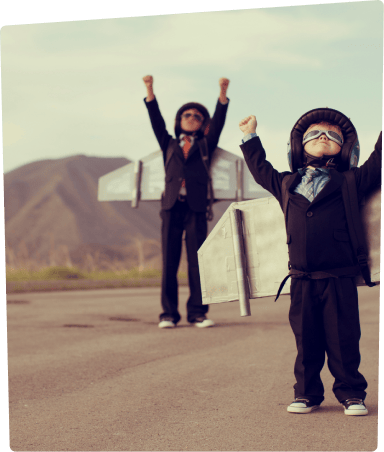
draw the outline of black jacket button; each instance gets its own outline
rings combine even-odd
[[[307,213],[307,217],[312,217],[313,216],[313,212],[309,211]]]

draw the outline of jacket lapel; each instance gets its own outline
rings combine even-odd
[[[190,149],[186,160],[188,160],[191,156],[191,155],[195,153],[198,148],[197,137],[194,141],[194,142]]]
[[[290,176],[290,178],[287,184],[287,188],[289,193],[292,194],[294,189],[300,182],[302,178],[302,176],[297,172]]]
[[[336,190],[342,185],[344,178],[342,174],[335,170],[331,169],[330,172],[330,179],[328,182],[320,192],[314,199],[310,204],[312,205],[320,201],[332,193]],[[291,177],[287,185],[287,188],[291,196],[297,194],[293,192],[293,191],[300,182],[303,177],[298,173],[294,173]]]
[[[328,182],[320,192],[314,199],[312,203],[312,204],[316,203],[320,201],[332,193],[336,190],[341,187],[342,183],[343,183],[344,177],[342,174],[335,170],[331,169],[329,174],[331,178]]]
[[[175,140],[174,153],[180,161],[184,164],[185,160],[182,147],[180,145],[179,140]]]

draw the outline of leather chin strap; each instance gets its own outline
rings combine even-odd
[[[337,169],[338,164],[335,161],[335,157],[328,156],[324,155],[321,158],[313,156],[304,151],[305,164],[303,168],[310,166],[317,168],[324,167],[333,169]]]

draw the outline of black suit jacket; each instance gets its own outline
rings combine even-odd
[[[290,263],[294,269],[308,272],[320,271],[353,266],[357,264],[350,241],[342,196],[341,187],[344,178],[342,174],[335,170],[330,170],[330,180],[314,199],[311,203],[302,195],[294,192],[295,187],[300,183],[302,177],[299,173],[277,172],[266,159],[266,155],[259,137],[255,137],[240,146],[243,152],[247,164],[256,182],[273,194],[282,206],[282,180],[286,175],[290,175],[287,187],[289,194],[287,233]],[[355,174],[358,196],[363,197],[380,184],[381,178],[381,144],[376,146],[369,158],[361,167],[351,169]]]
[[[207,208],[207,196],[208,176],[201,158],[198,143],[196,138],[186,160],[184,157],[182,149],[179,145],[179,141],[175,139],[168,133],[156,99],[148,103],[144,99],[155,135],[163,153],[164,164],[167,159],[167,153],[170,152],[172,147],[173,154],[166,169],[165,184],[165,191],[162,200],[162,209],[168,210],[172,208],[176,201],[181,187],[182,180],[185,179],[185,183],[187,194],[187,201],[191,210],[198,212],[205,212]],[[214,150],[216,149],[220,135],[224,125],[228,104],[223,105],[218,101],[216,107],[215,112],[211,120],[208,133],[206,136],[210,161]]]

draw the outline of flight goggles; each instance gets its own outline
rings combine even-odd
[[[192,115],[194,119],[200,122],[203,121],[204,118],[201,115],[197,114],[185,113],[181,115],[183,118],[187,119],[191,117]]]
[[[319,138],[322,134],[325,134],[328,138],[329,139],[335,142],[342,147],[343,143],[343,138],[336,132],[331,130],[327,131],[323,130],[311,130],[310,132],[303,137],[302,145],[303,143],[303,145],[309,141]]]

